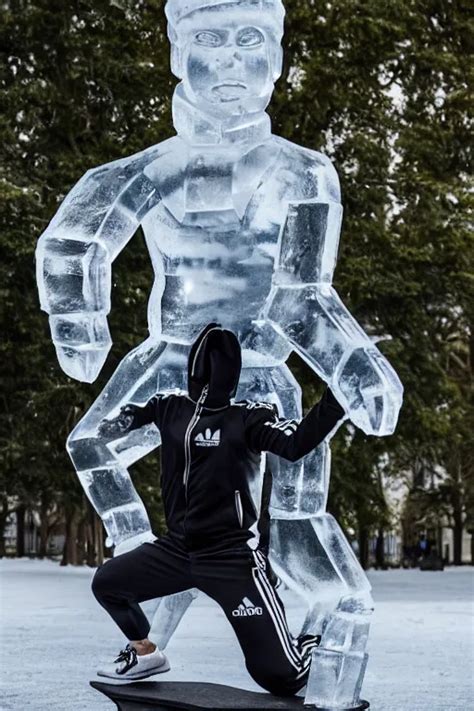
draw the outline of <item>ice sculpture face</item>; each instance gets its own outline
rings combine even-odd
[[[283,33],[284,8],[279,0],[237,0],[229,2],[217,0],[181,2],[169,0],[166,7],[169,24],[168,30],[172,46],[172,68],[175,75],[182,79],[186,95],[196,105],[210,113],[221,115],[240,115],[264,110],[270,101],[275,82],[281,74],[282,56],[281,40]]]
[[[208,109],[216,106],[223,112],[231,114],[241,114],[253,109],[256,103],[263,101],[267,103],[273,90],[272,71],[267,38],[264,28],[251,25],[242,25],[239,15],[231,22],[212,13],[205,13],[208,23],[203,17],[200,24],[202,28],[197,29],[191,36],[187,47],[183,80],[185,90],[190,99],[198,105],[206,105]]]

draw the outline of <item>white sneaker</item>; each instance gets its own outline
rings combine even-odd
[[[134,680],[143,679],[156,674],[168,671],[170,667],[167,657],[157,649],[152,653],[145,655],[138,655],[136,650],[131,644],[127,644],[114,661],[114,665],[97,671],[98,676],[122,680]]]

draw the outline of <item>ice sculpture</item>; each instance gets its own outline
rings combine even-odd
[[[336,260],[342,215],[338,178],[330,161],[323,155],[273,135],[266,109],[281,71],[284,10],[281,0],[169,0],[166,7],[172,51],[172,71],[181,81],[173,96],[173,120],[177,135],[138,154],[88,171],[71,191],[37,245],[37,265],[41,307],[49,314],[52,336],[62,369],[71,377],[90,383],[96,378],[112,345],[108,328],[112,263],[141,224],[156,275],[149,301],[149,338],[125,358],[100,396],[69,437],[67,447],[85,491],[104,522],[110,544],[116,544],[116,554],[152,537],[145,507],[134,489],[126,467],[160,444],[159,432],[151,426],[110,443],[100,440],[96,429],[101,419],[113,417],[126,402],[144,404],[155,392],[186,388],[185,367],[190,344],[205,325],[214,320],[237,333],[243,349],[243,373],[237,397],[276,402],[285,418],[301,418],[301,391],[285,362],[294,349],[332,388],[354,424],[370,435],[389,435],[395,428],[403,390],[393,369],[350,314],[331,285]],[[369,584],[339,526],[325,510],[329,481],[330,455],[328,442],[296,465],[273,457],[270,463],[273,472],[271,558],[278,575],[301,596],[307,607],[305,629],[322,633],[322,645],[314,652],[307,702],[333,709],[357,704],[366,662],[365,648],[372,605]],[[195,593],[187,594],[157,608],[158,638],[165,645]],[[255,503],[259,507],[261,481],[253,482]]]

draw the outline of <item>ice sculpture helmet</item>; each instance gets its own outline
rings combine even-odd
[[[281,76],[283,55],[281,41],[284,31],[284,24],[285,10],[282,0],[167,0],[165,11],[168,22],[168,35],[172,46],[171,61],[172,73],[179,78],[183,78],[183,54],[190,33],[195,27],[196,18],[198,13],[208,11],[238,11],[255,13],[255,24],[265,28],[270,44],[272,73],[274,83]]]

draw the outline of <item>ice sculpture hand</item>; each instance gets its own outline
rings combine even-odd
[[[359,348],[354,350],[337,376],[336,388],[345,399],[346,403],[341,403],[346,409],[353,423],[367,434],[380,436],[392,434],[395,428],[402,401],[403,388],[395,372],[381,353],[375,348]]]
[[[150,530],[150,531],[142,533],[126,539],[119,544],[114,548],[114,557],[118,556],[131,551],[145,543],[153,543],[158,537]]]
[[[60,365],[66,374],[77,380],[90,383],[95,381],[106,359],[111,346],[111,339],[105,314],[100,312],[73,314],[50,315],[50,322],[52,337]]]

